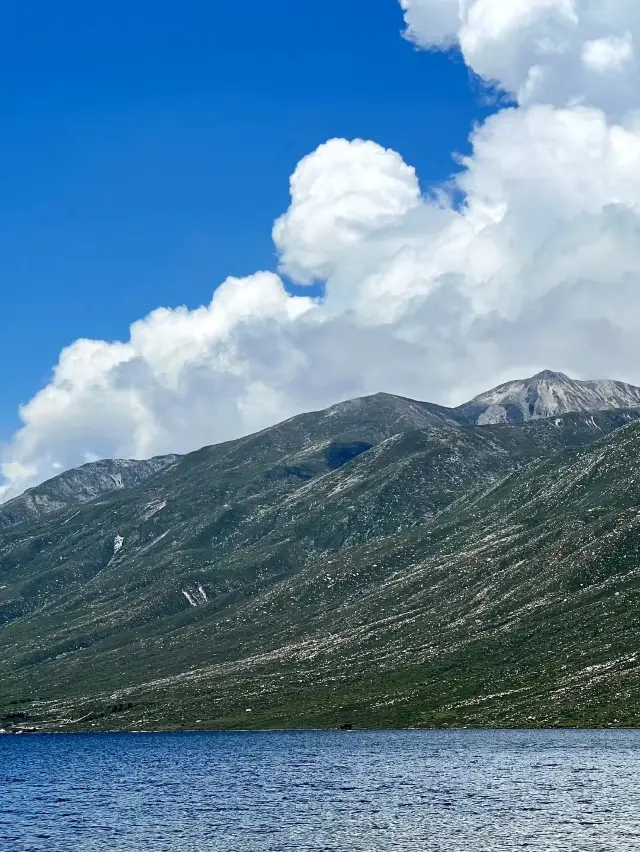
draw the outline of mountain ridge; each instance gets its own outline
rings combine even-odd
[[[328,421],[359,410],[366,419],[368,409],[375,408],[377,419],[386,408],[386,427],[388,431],[393,415],[398,432],[419,428],[436,423],[463,425],[494,425],[500,423],[518,423],[576,412],[640,408],[640,388],[613,380],[583,381],[574,380],[562,373],[545,370],[528,379],[507,382],[477,396],[469,402],[453,408],[382,392],[337,403],[324,410],[300,414],[239,440],[249,440],[279,427],[321,415]],[[24,493],[0,505],[0,529],[23,520],[40,517],[73,504],[86,502],[119,487],[130,487],[181,457],[176,453],[144,460],[105,459],[68,470],[29,489]],[[233,445],[233,440],[216,446]]]
[[[32,488],[0,505],[0,530],[9,526],[59,511],[72,505],[89,502],[102,495],[118,489],[132,487],[177,460],[179,455],[166,455],[144,460],[116,459],[106,459],[87,463],[77,468],[72,468]]]
[[[456,409],[470,422],[479,425],[498,423],[516,423],[560,415],[571,411],[580,412],[628,408],[640,406],[640,387],[612,380],[574,380],[563,373],[545,370],[527,379],[510,381],[480,394]]]

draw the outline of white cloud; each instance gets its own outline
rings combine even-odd
[[[617,37],[600,38],[584,43],[582,58],[585,65],[592,71],[603,73],[612,71],[619,72],[623,70],[624,65],[634,58],[633,40],[629,32],[623,36]]]
[[[636,107],[636,93],[639,68],[633,42],[640,38],[640,4],[635,0],[468,0],[400,0],[407,23],[407,37],[420,46],[434,48],[458,44],[468,65],[485,80],[494,82],[517,97],[522,105],[539,102],[562,106],[580,102],[600,107],[613,116],[621,116],[627,109]]]
[[[133,324],[127,342],[78,341],[62,352],[49,384],[20,411],[24,426],[2,452],[5,497],[88,458],[179,452],[244,434],[301,411],[322,407],[342,398],[383,390],[443,402],[459,402],[494,381],[548,367],[587,377],[612,376],[640,383],[637,349],[640,327],[640,111],[615,121],[606,102],[589,106],[591,81],[576,75],[573,82],[587,81],[575,104],[562,107],[538,103],[502,110],[473,131],[471,155],[464,161],[451,197],[467,199],[460,208],[442,191],[436,197],[421,197],[416,173],[398,155],[371,142],[331,140],[299,163],[291,182],[291,206],[273,227],[282,270],[303,284],[322,278],[326,289],[322,301],[290,295],[277,274],[266,272],[222,283],[209,304],[195,310],[161,308]],[[603,78],[627,74],[622,43],[608,41],[598,60],[586,60],[587,45],[609,37],[613,11],[624,11],[622,3],[600,3],[604,33],[583,25],[586,6],[578,2],[511,2],[503,18],[491,0],[434,4],[434,0],[404,0],[413,39],[427,43],[432,22],[440,44],[473,25],[478,51],[490,36],[506,57],[515,57],[526,39],[541,38],[541,20],[554,23],[558,51],[562,32],[581,32],[572,43],[581,70]],[[633,21],[620,14],[617,23],[631,34]],[[558,72],[552,60],[542,74]],[[616,70],[612,54],[622,57]]]
[[[302,160],[291,178],[291,205],[288,211],[276,221],[273,231],[274,242],[279,250],[283,270],[301,283],[310,283],[315,279],[326,279],[340,264],[342,258],[357,247],[367,237],[398,221],[420,202],[420,190],[414,169],[405,164],[400,155],[369,141],[333,139]]]
[[[274,273],[259,273],[246,279],[228,279],[215,292],[209,305],[196,310],[160,308],[132,325],[128,343],[79,340],[62,352],[50,383],[19,411],[24,425],[3,453],[4,496],[10,496],[33,482],[90,459],[107,456],[148,456],[174,446],[179,452],[264,425],[263,417],[277,417],[281,406],[276,387],[265,391],[270,358],[286,359],[278,329],[297,320],[314,305],[310,299],[290,297]],[[272,342],[272,352],[251,350],[251,336],[258,327]],[[261,415],[252,411],[257,396],[261,399]]]

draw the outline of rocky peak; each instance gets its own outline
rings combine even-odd
[[[561,372],[546,369],[534,375],[529,381],[545,381],[566,382],[570,382],[571,380],[567,375]]]
[[[545,370],[529,378],[508,382],[481,394],[458,409],[470,423],[481,425],[500,423],[515,423],[561,415],[573,412],[585,412],[640,407],[640,388],[621,382],[606,380],[578,381],[563,373],[550,370]]]
[[[80,467],[66,471],[47,481],[27,490],[24,494],[12,499],[0,506],[0,530],[21,522],[37,519],[72,506],[87,503],[103,495],[117,490],[135,487],[147,478],[169,466],[180,457],[176,455],[167,455],[146,460],[108,459],[88,463]]]

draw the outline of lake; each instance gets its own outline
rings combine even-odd
[[[402,850],[457,852],[502,852],[506,850],[558,850],[564,852],[629,852],[640,847],[640,732],[622,731],[582,732],[409,732],[228,733],[34,736],[0,736],[0,851],[15,852],[200,852],[208,849],[235,852],[380,852]]]

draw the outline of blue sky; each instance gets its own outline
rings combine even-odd
[[[455,167],[450,152],[466,150],[468,131],[489,109],[461,61],[439,54],[421,54],[399,37],[403,18],[396,0],[326,0],[322,3],[294,3],[289,0],[245,0],[244,4],[148,2],[97,4],[35,1],[4,11],[0,39],[0,107],[3,141],[0,151],[0,250],[2,258],[2,405],[0,409],[0,438],[7,438],[17,423],[17,407],[45,383],[61,348],[79,337],[126,339],[129,324],[157,306],[208,303],[213,288],[228,276],[276,266],[270,226],[288,205],[288,179],[299,159],[332,136],[369,138],[394,149],[416,168],[424,186],[443,180]]]

